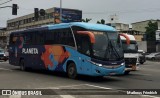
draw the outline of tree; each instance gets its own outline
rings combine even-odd
[[[105,24],[105,20],[103,19],[100,20],[102,21],[97,21],[98,24]]]
[[[147,41],[155,41],[156,40],[155,35],[156,30],[158,30],[158,23],[156,22],[152,23],[150,20],[147,27],[146,28],[145,26],[146,30]]]
[[[86,22],[87,23],[93,19],[87,18],[86,19],[82,19],[82,22]]]

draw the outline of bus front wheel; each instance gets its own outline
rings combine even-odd
[[[23,58],[21,61],[20,59],[20,69],[21,71],[25,71],[26,69]]]
[[[124,75],[128,75],[130,72],[131,71],[126,71],[125,70]]]
[[[70,63],[67,68],[67,73],[69,78],[75,79],[77,76],[77,72],[76,65],[74,63]]]

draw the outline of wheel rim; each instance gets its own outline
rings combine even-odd
[[[74,76],[74,74],[75,70],[73,66],[71,68],[70,66],[68,73],[69,71],[69,76]]]
[[[74,63],[70,63],[72,64],[69,64],[67,71],[68,77],[73,79],[76,78],[77,74],[77,72],[76,67]]]

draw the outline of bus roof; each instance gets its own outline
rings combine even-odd
[[[116,31],[116,29],[110,26],[105,25],[101,24],[86,23],[84,22],[73,22],[69,23],[64,23],[56,24],[46,25],[39,27],[27,29],[19,31],[11,32],[14,33],[23,32],[21,31],[26,32],[37,30],[45,30],[50,29],[48,30],[57,29],[64,28],[68,28],[72,26],[77,26],[82,27],[86,29],[92,30],[103,31]]]
[[[81,22],[73,22],[69,23],[64,23],[53,25],[48,25],[48,28],[51,29],[64,28],[70,27],[73,26],[77,26],[82,27],[86,29],[93,30],[106,31],[116,31],[116,29],[110,26],[100,24],[96,24]]]
[[[129,38],[131,41],[136,41],[135,37],[133,35],[127,34],[126,34]],[[121,40],[126,40],[126,38],[122,36],[120,36]]]
[[[36,28],[32,28],[21,30],[12,32],[12,34],[14,34],[18,33],[23,32],[36,31],[47,30],[47,27],[34,27]]]

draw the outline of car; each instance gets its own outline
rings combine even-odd
[[[8,59],[8,58],[5,53],[4,49],[0,49],[0,60],[7,61]]]
[[[138,55],[139,59],[138,60],[140,64],[142,64],[146,61],[145,52],[142,50],[138,50],[138,53],[139,57]]]
[[[148,55],[146,55],[146,58],[150,60],[160,60],[160,52],[155,52],[157,53],[152,53]]]

